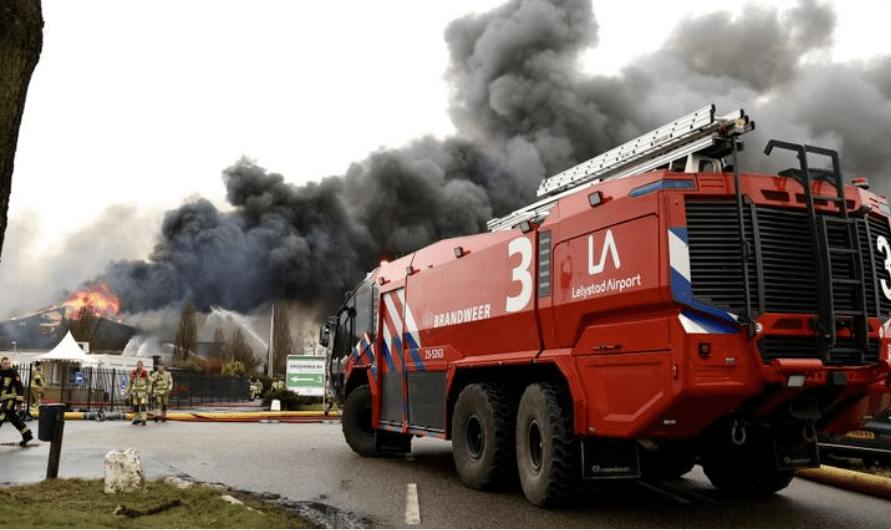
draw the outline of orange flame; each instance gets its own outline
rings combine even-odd
[[[82,308],[90,307],[94,316],[99,318],[114,319],[120,310],[120,302],[117,296],[112,292],[107,283],[103,282],[91,286],[84,290],[73,293],[62,304],[66,312],[66,318],[73,320],[79,319]]]

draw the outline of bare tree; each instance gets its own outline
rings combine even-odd
[[[231,339],[226,343],[225,350],[225,358],[228,359],[242,362],[247,368],[252,370],[260,363],[254,351],[247,343],[241,329],[236,329],[233,333]]]
[[[275,307],[273,326],[273,374],[285,374],[287,366],[287,356],[292,353],[292,343],[291,339],[289,317],[287,309],[282,303]]]
[[[75,318],[68,321],[68,328],[72,335],[75,341],[91,343],[91,349],[96,350],[101,349],[97,343],[96,333],[99,323],[99,319],[96,315],[95,309],[91,304],[86,304],[79,309]]]
[[[306,349],[305,345],[306,343],[306,337],[304,331],[302,327],[294,328],[292,346],[292,350],[295,355],[303,355]]]
[[[17,143],[28,88],[32,74],[39,60],[43,43],[43,25],[41,0],[4,0],[0,5],[0,254],[2,254]]]
[[[216,328],[214,334],[213,342],[210,346],[208,352],[208,359],[225,359],[225,336],[224,331],[220,328]]]
[[[191,299],[183,310],[174,341],[174,347],[173,358],[181,362],[187,362],[189,354],[197,352],[198,344],[196,314],[196,309]]]

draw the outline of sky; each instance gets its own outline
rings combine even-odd
[[[43,0],[45,31],[43,52],[30,84],[18,145],[5,246],[0,267],[0,316],[57,303],[59,294],[100,273],[111,260],[145,260],[159,241],[164,214],[202,197],[221,211],[231,210],[222,174],[245,156],[267,172],[281,175],[286,185],[300,186],[349,173],[352,165],[381,150],[399,149],[426,135],[443,142],[459,132],[449,103],[459,89],[446,75],[450,60],[444,32],[453,20],[472,13],[484,14],[507,3],[502,0],[452,0],[443,3],[400,0],[308,2],[207,0],[198,1]],[[731,20],[757,9],[792,9],[798,1],[734,4],[695,0],[669,2],[593,1],[596,35],[579,56],[577,67],[586,76],[631,79],[630,67],[662,68],[653,58],[675,34],[675,51],[681,48],[677,34],[685,20],[730,8]],[[831,45],[811,46],[796,61],[865,65],[891,53],[886,34],[891,5],[887,0],[842,0],[817,3],[832,6],[836,17]],[[685,101],[665,116],[678,117],[712,101],[690,106]]]

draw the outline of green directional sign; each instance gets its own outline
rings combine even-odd
[[[308,396],[324,396],[325,386],[325,374],[326,376],[325,364],[326,358],[323,356],[299,356],[289,355],[287,358],[287,376],[286,387],[299,395]]]

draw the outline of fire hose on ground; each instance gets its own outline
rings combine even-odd
[[[266,422],[299,423],[321,422],[327,419],[340,419],[340,412],[336,411],[329,412],[319,411],[259,411],[257,412],[172,412],[162,418],[171,421],[196,422]],[[133,412],[115,412],[91,411],[89,412],[66,412],[64,416],[65,420],[84,420],[107,421],[122,420],[131,421],[133,417]],[[40,416],[38,411],[31,411],[32,416],[36,418]],[[150,413],[147,419],[162,419]]]
[[[797,471],[796,475],[801,478],[859,492],[886,499],[891,499],[891,478],[829,466],[822,465],[818,468],[802,469]]]

